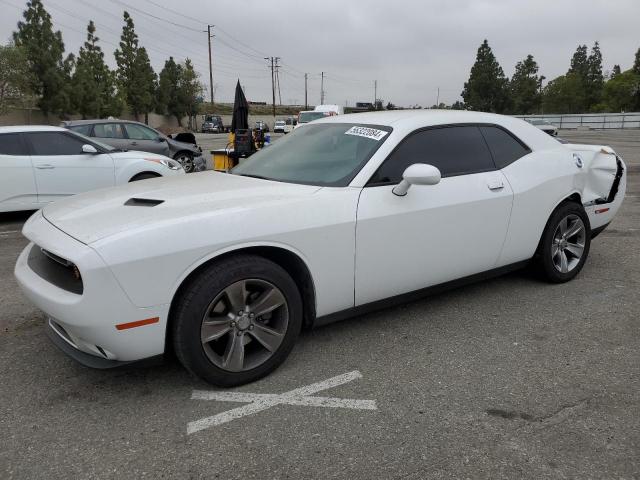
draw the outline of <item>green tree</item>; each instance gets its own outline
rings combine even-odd
[[[31,87],[33,83],[31,77],[31,72],[29,68],[25,50],[12,44],[6,45],[0,45],[0,114],[6,113],[9,107],[14,106],[24,106],[26,99],[31,95]]]
[[[24,21],[18,22],[18,29],[13,35],[14,44],[23,49],[32,75],[30,79],[30,88],[39,98],[37,104],[44,114],[55,113],[63,117],[71,111],[71,96],[70,77],[74,62],[72,54],[63,59],[65,49],[60,30],[54,33],[50,14],[45,9],[40,0],[28,0],[27,8],[23,13]]]
[[[151,65],[147,50],[143,47],[139,47],[136,59],[137,85],[139,86],[138,97],[139,104],[144,111],[145,117],[145,123],[148,123],[148,113],[153,110],[155,106],[157,85],[157,77]]]
[[[509,88],[512,105],[512,111],[516,114],[530,114],[534,113],[538,110],[540,103],[540,97],[541,77],[537,76],[538,70],[538,66],[532,55],[528,55],[524,60],[517,63],[515,68],[515,72],[509,83]]]
[[[172,56],[166,61],[162,70],[159,75],[159,82],[157,92],[157,101],[156,106],[158,113],[175,116],[179,125],[182,125],[182,118],[186,113],[187,108],[184,101],[183,91],[181,93],[182,70],[182,66],[176,63]]]
[[[640,74],[636,73],[633,68],[617,75],[604,84],[603,100],[608,110],[616,112],[635,111],[640,110]]]
[[[110,115],[119,116],[123,107],[120,96],[116,92],[115,77],[104,61],[104,55],[98,43],[99,39],[95,34],[95,25],[91,20],[87,28],[87,40],[80,49],[76,62],[76,67],[72,79],[75,108],[84,118],[102,118]]]
[[[610,79],[612,79],[621,74],[621,69],[620,65],[615,64],[613,68],[610,75]]]
[[[192,119],[197,115],[201,101],[202,101],[203,89],[198,73],[196,72],[190,59],[186,58],[181,72],[180,87],[180,91],[185,107],[186,113],[189,118],[189,126],[191,129],[192,123]]]
[[[634,63],[632,70],[637,74],[640,74],[640,49],[639,47],[635,54],[635,58]]]
[[[546,113],[580,113],[585,101],[585,92],[583,80],[577,73],[568,73],[549,82],[543,91],[543,108]]]
[[[114,53],[118,67],[116,74],[119,88],[131,111],[138,120],[139,114],[145,114],[145,122],[148,112],[154,109],[156,77],[151,66],[146,49],[138,46],[138,39],[133,21],[129,13],[124,11],[124,21],[119,48]]]
[[[586,45],[579,45],[573,55],[568,73],[579,77],[584,89],[583,104],[576,107],[571,113],[580,113],[598,110],[602,97],[602,93],[604,82],[604,78],[602,70],[602,55],[597,40],[589,53]]]
[[[570,67],[568,73],[576,74],[582,78],[586,78],[588,71],[588,50],[586,45],[579,45],[576,50],[571,60]]]
[[[507,111],[509,100],[507,86],[507,79],[504,74],[503,70],[496,59],[486,39],[478,49],[475,63],[471,68],[469,80],[464,85],[464,89],[461,94],[468,109],[482,111],[501,113]]]
[[[587,71],[585,81],[585,111],[591,111],[596,109],[595,107],[602,101],[602,93],[604,85],[604,79],[602,65],[602,56],[598,42],[596,41],[587,60]]]

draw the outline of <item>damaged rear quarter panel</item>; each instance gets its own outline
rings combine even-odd
[[[594,202],[599,202],[604,203],[608,198],[618,170],[617,159],[615,153],[610,147],[606,147],[590,145],[579,145],[567,144],[566,146],[571,150],[576,162],[581,161],[583,165],[579,172],[575,175],[575,187],[581,194],[583,205],[589,205]]]

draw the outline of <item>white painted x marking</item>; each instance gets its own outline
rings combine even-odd
[[[187,435],[246,416],[251,415],[278,405],[289,405],[334,408],[344,408],[368,410],[377,410],[376,400],[362,400],[312,396],[315,393],[325,390],[362,378],[362,374],[358,371],[353,371],[280,394],[262,394],[235,392],[215,392],[194,390],[191,398],[195,400],[211,400],[248,403],[247,405],[223,412],[216,415],[204,418],[188,423],[187,428]]]

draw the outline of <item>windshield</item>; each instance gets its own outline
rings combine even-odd
[[[231,173],[238,175],[250,176],[271,180],[320,186],[347,186],[359,171],[388,137],[392,129],[387,126],[326,123],[305,126],[280,139],[271,146],[263,149],[234,168]]]
[[[329,115],[325,112],[322,112],[310,111],[308,112],[301,112],[299,115],[299,123],[307,123],[324,117]]]
[[[74,135],[81,138],[86,143],[97,147],[101,149],[106,152],[120,151],[120,150],[104,143],[98,141],[93,138],[88,137],[75,131],[69,131]]]

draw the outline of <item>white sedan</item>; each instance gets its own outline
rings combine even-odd
[[[608,147],[564,145],[525,121],[499,115],[450,111],[395,111],[335,116],[311,123],[247,159],[228,174],[208,172],[195,176],[154,180],[72,197],[44,208],[25,224],[23,234],[31,241],[17,261],[15,274],[26,295],[48,315],[47,330],[54,342],[68,354],[87,365],[106,367],[159,355],[172,348],[188,370],[213,384],[228,386],[254,381],[275,369],[288,356],[302,327],[330,321],[450,286],[519,268],[532,261],[550,282],[565,282],[575,277],[586,262],[591,239],[609,224],[623,201],[627,177],[622,160]]]
[[[185,173],[179,163],[164,156],[134,151],[122,151],[62,128],[43,126],[18,126],[14,127],[0,127],[0,212],[38,209],[53,201],[70,195],[138,180]]]

